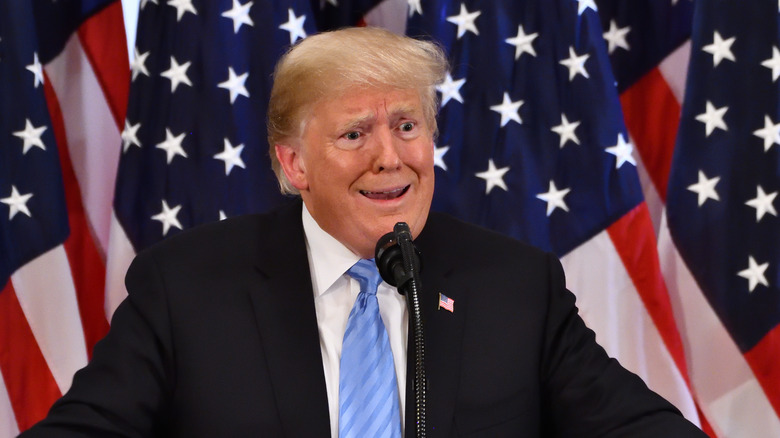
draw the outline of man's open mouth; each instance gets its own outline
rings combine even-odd
[[[390,200],[395,199],[401,196],[407,192],[411,185],[409,185],[396,189],[388,191],[375,192],[362,190],[361,189],[360,193],[370,199],[381,200]]]

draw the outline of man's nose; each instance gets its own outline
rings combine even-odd
[[[374,152],[375,156],[374,163],[374,171],[379,172],[389,170],[394,170],[400,168],[402,163],[399,153],[398,147],[400,146],[399,141],[393,135],[392,131],[386,127],[382,127],[376,131],[374,138],[375,142],[374,147]]]

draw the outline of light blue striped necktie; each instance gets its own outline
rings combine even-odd
[[[360,283],[360,292],[350,313],[343,341],[340,368],[339,397],[339,438],[365,438],[378,437],[401,438],[401,422],[398,390],[392,353],[387,332],[380,315],[376,292],[381,279],[373,260],[361,259],[346,272]]]

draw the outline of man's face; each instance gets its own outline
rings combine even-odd
[[[324,101],[314,106],[302,137],[295,145],[276,145],[277,154],[288,178],[301,193],[302,198],[313,217],[322,228],[362,258],[372,258],[377,240],[386,233],[392,231],[394,224],[400,221],[407,222],[415,238],[423,228],[429,211],[434,189],[433,143],[431,129],[425,121],[418,92],[414,90],[386,91],[361,89],[350,92],[339,98]]]

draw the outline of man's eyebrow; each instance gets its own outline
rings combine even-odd
[[[375,115],[371,113],[367,113],[367,114],[355,117],[339,125],[341,130],[349,129],[358,127],[376,119]]]
[[[392,117],[400,115],[408,115],[413,113],[418,112],[419,108],[415,105],[401,105],[390,110],[389,115]]]
[[[355,116],[354,118],[350,119],[339,125],[339,130],[341,131],[353,129],[376,120],[376,115],[373,113],[365,113],[367,114]],[[420,110],[416,105],[408,104],[409,105],[403,104],[389,110],[389,118],[396,118],[410,115]]]

